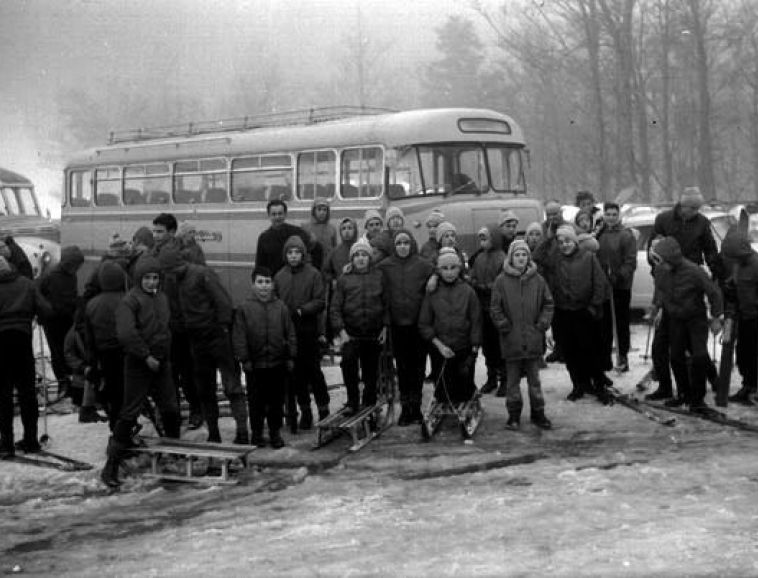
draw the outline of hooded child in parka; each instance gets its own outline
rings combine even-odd
[[[482,348],[486,363],[487,371],[487,381],[481,388],[482,393],[492,392],[497,387],[499,374],[501,378],[502,391],[497,392],[499,396],[505,396],[505,377],[502,371],[502,359],[500,353],[498,334],[490,315],[490,305],[492,290],[495,280],[502,270],[506,256],[502,249],[502,240],[499,228],[493,225],[489,225],[480,229],[477,235],[480,246],[473,263],[471,270],[471,283],[479,299],[482,309],[483,331],[483,343]]]
[[[421,307],[418,326],[422,338],[434,345],[436,349],[435,354],[443,358],[440,363],[441,374],[435,375],[435,399],[440,402],[461,403],[470,399],[476,390],[474,383],[474,373],[475,361],[482,338],[481,305],[472,287],[459,277],[463,262],[453,248],[443,248],[437,258],[437,270],[440,281],[435,291],[426,295]]]
[[[339,223],[339,233],[341,241],[329,254],[325,262],[323,269],[326,282],[331,286],[335,283],[339,276],[343,274],[345,266],[350,262],[350,249],[358,238],[358,229],[356,221],[350,217],[346,217]]]
[[[317,242],[321,245],[323,255],[327,255],[337,246],[338,240],[338,233],[334,226],[330,221],[330,204],[328,200],[323,198],[318,198],[313,201],[311,209],[311,216],[309,222],[305,222],[300,226]]]
[[[321,420],[328,415],[330,399],[320,364],[320,353],[318,343],[320,322],[319,317],[325,308],[325,290],[322,274],[310,264],[305,262],[306,248],[299,236],[292,236],[285,242],[283,251],[286,264],[274,276],[275,291],[290,311],[297,335],[297,357],[295,361],[294,380],[297,390],[289,393],[296,395],[301,414],[299,427],[306,430],[311,428],[313,423],[310,392],[312,390]],[[297,431],[295,424],[296,414],[292,400],[289,400],[290,410],[289,421],[291,429]]]
[[[402,409],[398,425],[405,426],[421,420],[421,396],[425,367],[425,342],[420,336],[417,328],[418,318],[428,279],[433,272],[433,265],[418,255],[415,239],[409,231],[401,230],[395,234],[393,254],[377,265],[383,276],[389,311],[392,350],[397,366],[399,387]]]
[[[507,259],[493,287],[490,311],[493,321],[499,333],[501,352],[505,362],[507,378],[506,395],[506,406],[509,415],[508,427],[516,430],[519,426],[523,403],[520,388],[521,375],[526,375],[530,400],[531,420],[539,427],[547,429],[552,426],[544,414],[544,403],[539,376],[540,358],[542,354],[545,333],[550,326],[554,307],[552,296],[546,282],[538,273],[527,244],[517,239],[510,246]]]

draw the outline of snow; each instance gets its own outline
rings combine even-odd
[[[542,373],[547,413],[555,427],[547,433],[530,426],[526,407],[520,432],[506,431],[503,399],[484,396],[485,418],[472,446],[462,444],[457,426],[444,426],[433,442],[421,443],[418,427],[393,427],[358,453],[346,455],[347,439],[310,452],[313,435],[288,436],[285,450],[257,449],[251,455],[252,464],[234,487],[163,486],[148,478],[129,477],[121,493],[109,494],[98,480],[108,436],[107,424],[79,424],[75,414],[50,416],[48,424],[52,450],[95,464],[93,471],[69,473],[0,462],[0,572],[64,576],[199,576],[203,575],[308,576],[529,576],[758,575],[758,541],[756,537],[758,466],[752,457],[758,446],[757,435],[678,415],[676,427],[663,427],[622,406],[606,407],[586,398],[572,404],[564,399],[570,388],[563,365],[552,365]],[[631,372],[613,378],[621,390],[634,394],[636,381],[648,370],[637,350],[630,353]],[[758,424],[756,409],[729,405],[728,415]],[[645,347],[646,326],[633,326],[633,347]],[[234,428],[231,418],[222,419],[222,437],[230,441]],[[339,370],[333,367],[326,370],[329,383],[339,381]],[[333,409],[343,401],[344,390],[333,390]],[[448,475],[464,465],[480,471],[458,475]],[[524,457],[532,461],[503,467],[505,460]],[[203,429],[186,434],[202,440]]]

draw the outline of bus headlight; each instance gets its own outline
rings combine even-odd
[[[45,251],[42,255],[40,260],[43,268],[47,267],[51,262],[52,260],[52,256],[49,252]]]

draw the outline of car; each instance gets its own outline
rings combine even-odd
[[[652,305],[653,291],[653,279],[647,257],[647,246],[653,231],[656,214],[646,212],[624,219],[623,223],[634,231],[637,241],[637,268],[635,272],[632,289],[630,308],[634,310],[646,310]],[[719,249],[729,227],[738,221],[727,212],[707,209],[700,212],[711,221],[711,227],[716,243]]]

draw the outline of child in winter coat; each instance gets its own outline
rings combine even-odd
[[[98,285],[101,291],[87,303],[84,315],[84,331],[88,365],[96,369],[103,381],[104,402],[111,430],[115,427],[123,402],[124,392],[124,353],[117,335],[116,312],[125,294],[127,286],[127,274],[116,261],[104,261],[100,266],[98,273]]]
[[[40,450],[37,434],[38,409],[35,387],[35,364],[32,340],[32,322],[35,316],[50,313],[50,305],[40,296],[31,280],[23,275],[4,257],[0,256],[0,349],[2,356],[0,371],[0,458],[14,456],[15,450],[13,435],[13,395],[14,387],[17,392],[21,418],[24,434],[18,445],[19,449],[28,452],[36,452]],[[0,250],[5,248],[4,242],[0,241]]]
[[[422,246],[419,252],[420,256],[434,262],[439,251],[440,246],[437,240],[436,235],[437,228],[445,219],[444,214],[438,209],[433,209],[430,213],[425,222],[425,226],[427,227],[429,238]]]
[[[252,273],[253,294],[236,312],[233,331],[234,356],[241,363],[246,374],[247,392],[252,435],[251,444],[261,447],[266,443],[263,433],[264,420],[268,423],[270,445],[277,450],[285,445],[280,433],[288,373],[292,371],[297,354],[297,336],[287,307],[273,292],[274,285],[270,269],[258,266]]]
[[[67,334],[64,344],[64,352],[66,361],[72,376],[72,401],[79,406],[79,423],[95,423],[109,420],[99,414],[95,406],[96,398],[96,385],[90,380],[98,372],[93,372],[89,362],[90,357],[87,353],[84,316],[84,308],[80,306],[75,313],[74,324]]]
[[[338,235],[334,225],[330,223],[330,204],[328,200],[324,198],[318,198],[313,201],[310,221],[301,223],[301,228],[311,235],[321,247],[323,255],[328,255],[337,245]]]
[[[362,405],[366,407],[376,403],[377,370],[381,345],[386,337],[386,328],[389,324],[382,273],[372,266],[371,259],[372,249],[365,240],[360,240],[351,247],[350,253],[351,261],[347,271],[338,279],[331,306],[331,321],[341,346],[342,356],[341,367],[344,381],[347,391],[347,408],[350,413],[357,413],[360,408],[359,380],[361,375],[364,386]]]
[[[404,426],[420,422],[423,380],[425,367],[425,343],[418,332],[418,319],[427,281],[433,271],[433,265],[418,255],[415,239],[409,231],[403,230],[394,235],[394,253],[377,265],[383,276],[389,309],[391,344],[397,368],[399,389],[402,409],[397,425]]]
[[[287,264],[274,275],[275,290],[289,310],[297,335],[297,356],[294,369],[294,379],[296,390],[296,395],[301,414],[299,428],[306,430],[312,427],[313,419],[310,394],[311,389],[318,408],[319,420],[329,415],[329,395],[320,365],[320,354],[317,340],[319,336],[319,316],[325,308],[325,292],[322,274],[310,264],[305,262],[306,248],[299,236],[291,236],[285,243],[283,252]],[[294,409],[290,399],[290,428],[296,431]]]
[[[132,433],[139,415],[148,395],[152,395],[160,412],[167,438],[179,438],[181,421],[177,396],[173,382],[169,355],[170,351],[169,305],[166,296],[159,289],[161,265],[155,257],[145,257],[138,262],[135,273],[136,286],[123,298],[116,311],[117,338],[124,351],[124,395],[123,404],[108,444],[107,454],[108,458],[101,474],[102,481],[108,486],[115,487],[119,486],[118,471],[123,454],[132,442]]]
[[[505,362],[507,384],[506,389],[506,406],[508,413],[507,428],[518,430],[523,404],[520,388],[521,377],[525,373],[527,380],[532,422],[540,428],[549,429],[552,425],[544,413],[544,402],[539,375],[539,371],[545,333],[550,326],[553,312],[553,299],[546,282],[539,274],[536,266],[531,259],[531,253],[526,242],[517,239],[510,246],[506,262],[493,287],[490,311],[495,326],[499,332],[501,352]]]
[[[354,219],[347,217],[340,222],[339,231],[341,243],[334,248],[328,255],[324,264],[323,271],[326,283],[333,288],[338,278],[344,272],[344,268],[350,261],[350,249],[357,239],[357,224]]]
[[[435,346],[437,350],[436,355],[443,357],[441,374],[435,375],[435,400],[456,404],[468,401],[475,394],[474,375],[475,361],[482,338],[481,306],[473,289],[459,277],[463,262],[453,248],[443,248],[437,258],[437,267],[440,283],[434,292],[426,295],[421,307],[418,325],[421,336]]]
[[[482,347],[487,369],[487,381],[481,388],[482,393],[490,393],[497,387],[499,374],[501,378],[501,385],[497,393],[498,397],[505,397],[505,377],[502,371],[498,332],[490,316],[490,305],[492,290],[495,280],[501,271],[506,257],[501,247],[502,241],[499,229],[493,225],[480,228],[478,235],[480,250],[475,257],[471,271],[471,283],[479,299],[482,310],[482,322],[483,340]]]

